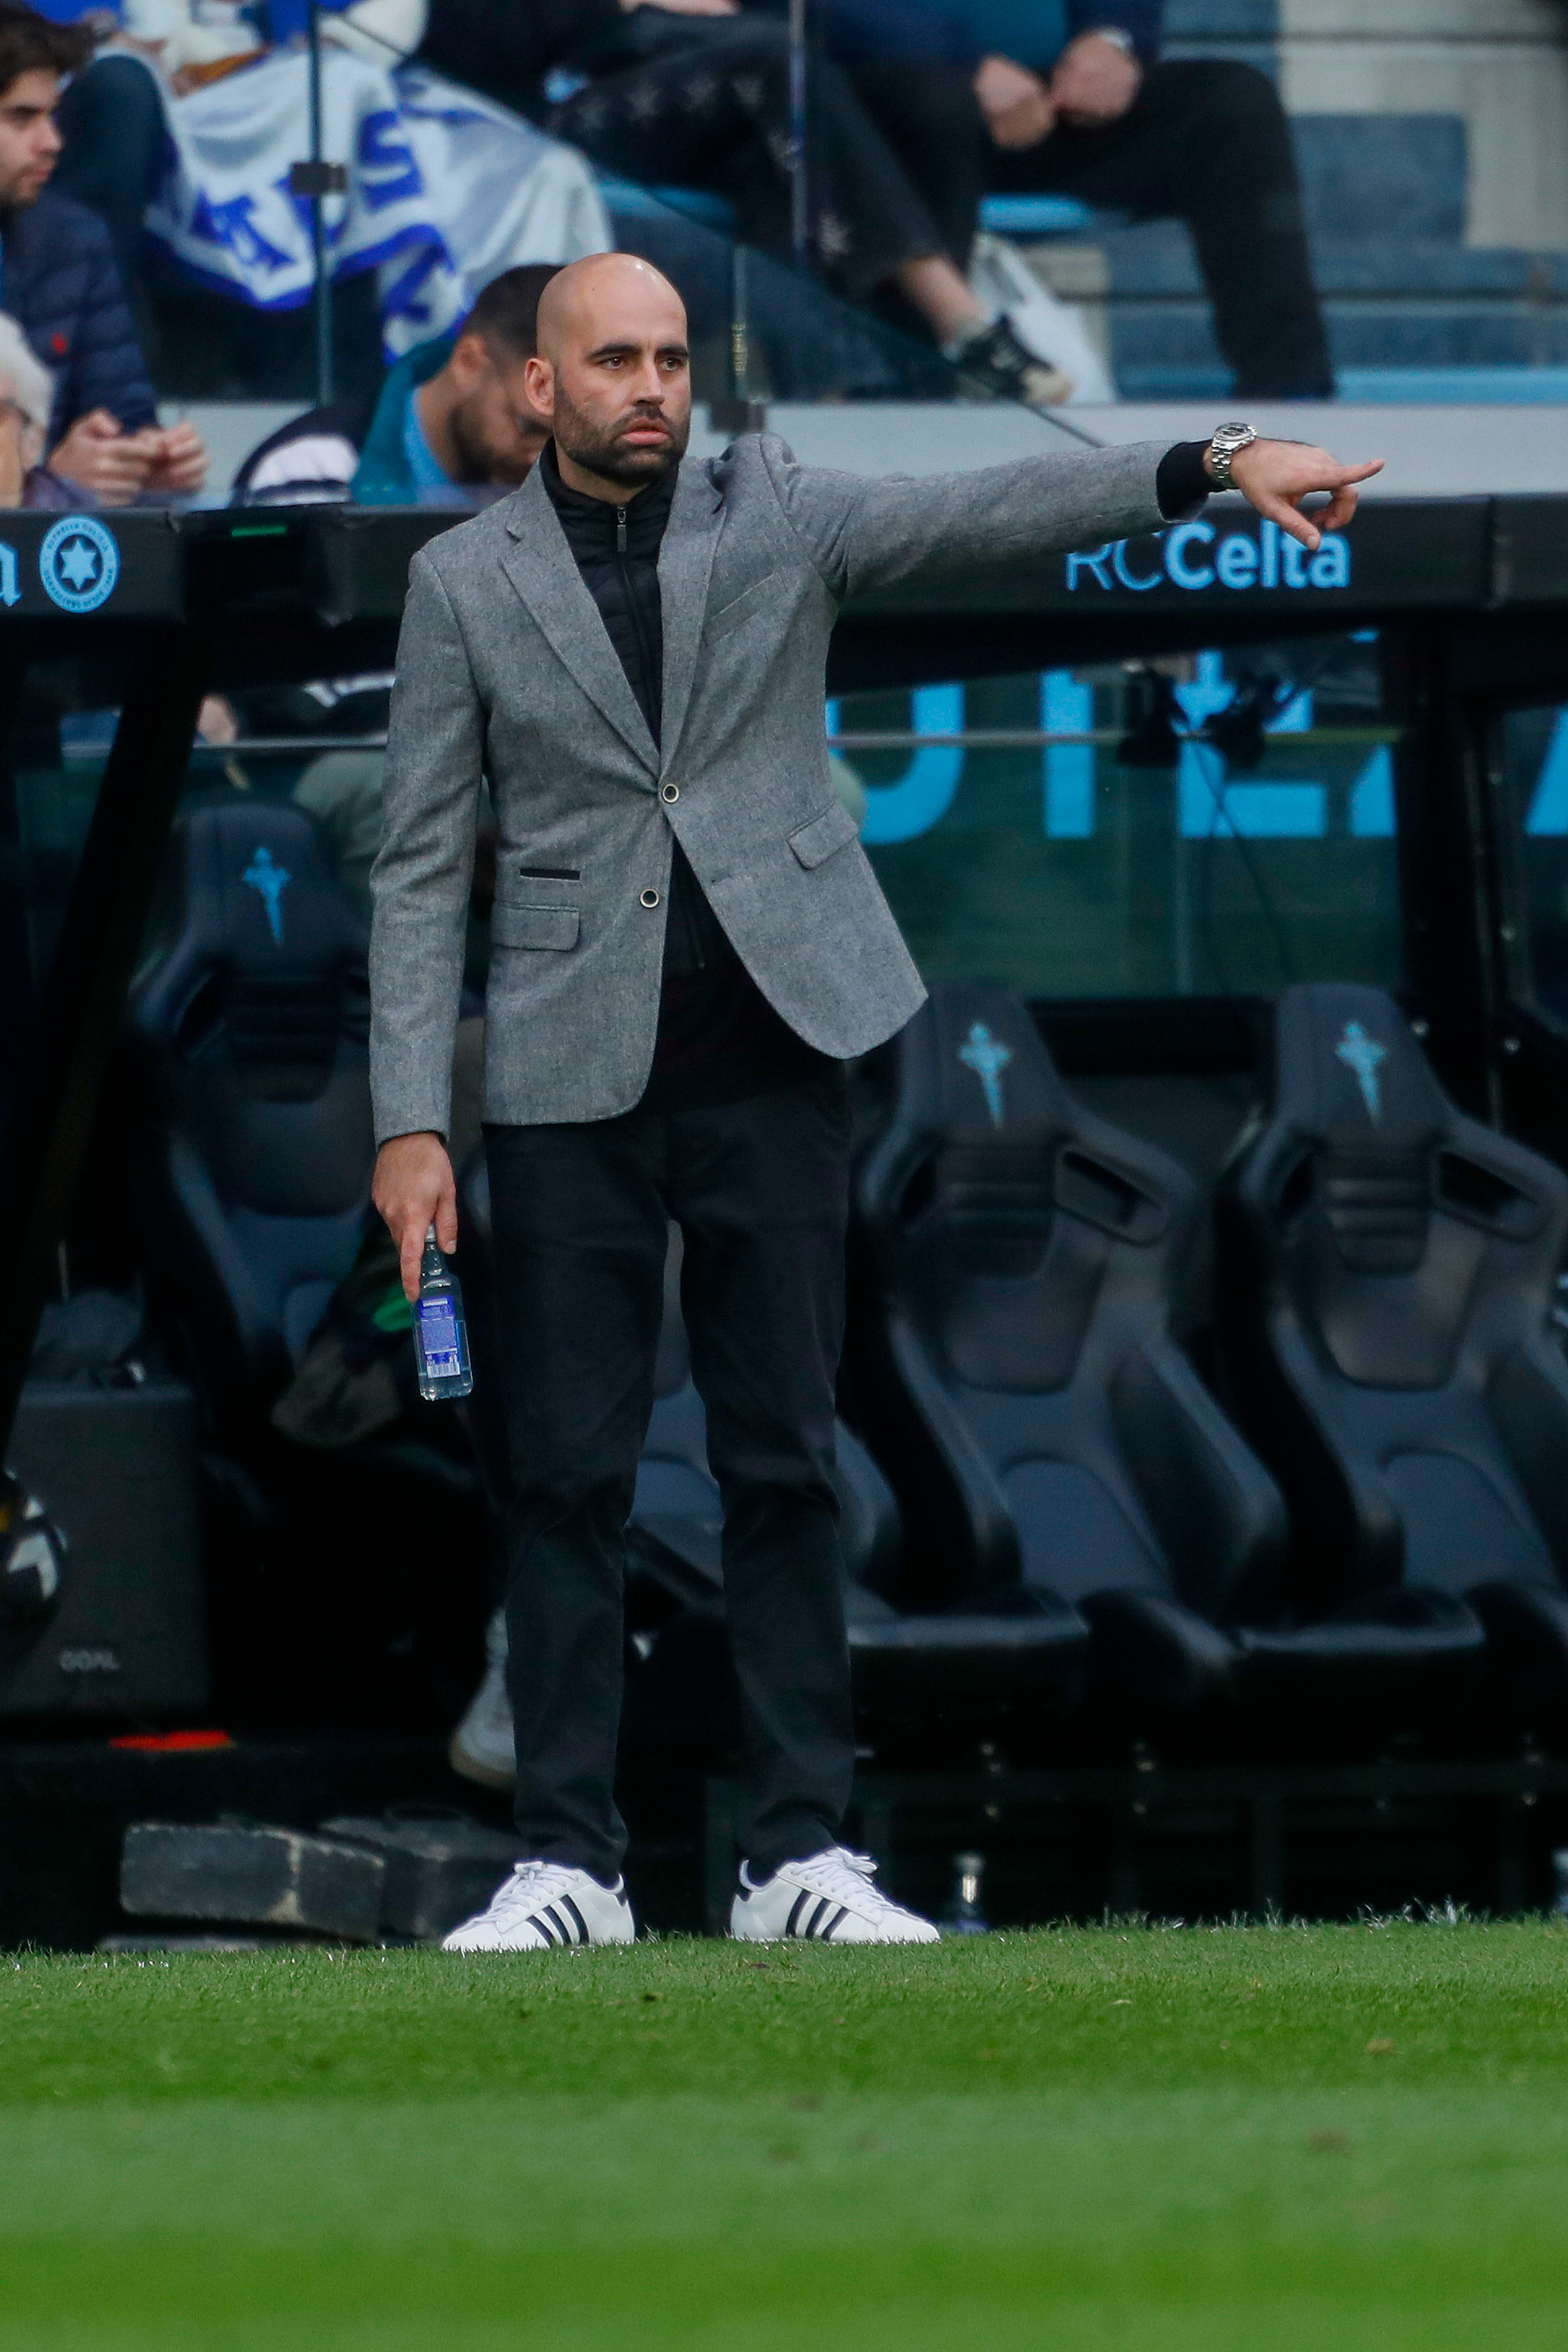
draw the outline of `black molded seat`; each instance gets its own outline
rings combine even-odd
[[[220,1689],[243,1716],[345,1721],[449,1719],[471,1675],[486,1535],[464,1434],[446,1409],[349,1448],[316,1454],[276,1435],[267,1420],[365,1235],[374,1153],[368,1070],[367,937],[308,814],[291,805],[240,797],[196,807],[174,828],[161,938],[131,990],[122,1100],[140,1253],[154,1323],[199,1391],[214,1568],[214,1620]]]
[[[1479,1648],[1481,1630],[1462,1605],[1372,1610],[1353,1623],[1285,1623],[1279,1584],[1287,1533],[1280,1491],[1201,1382],[1172,1335],[1173,1297],[1197,1230],[1202,1202],[1186,1171],[1151,1145],[1090,1115],[1065,1090],[1028,1011],[1013,998],[987,986],[943,982],[894,1046],[886,1119],[860,1165],[856,1200],[872,1247],[879,1300],[860,1368],[868,1433],[897,1480],[908,1526],[919,1532],[895,1597],[923,1606],[1010,1586],[1081,1609],[1093,1626],[1103,1689],[1120,1704],[1162,1712],[1231,1696],[1265,1707],[1285,1701],[1355,1717],[1369,1703],[1396,1716],[1411,1707],[1423,1683]]]
[[[871,1746],[936,1749],[969,1745],[1003,1730],[1012,1717],[1069,1705],[1082,1684],[1089,1630],[1078,1612],[1062,1604],[905,1614],[875,1588],[896,1582],[904,1533],[893,1490],[862,1444],[841,1422],[837,1426],[835,1483],[839,1497],[853,1696],[858,1734]],[[661,1341],[660,1387],[638,1475],[632,1528],[675,1549],[711,1579],[711,1598],[660,1634],[634,1720],[648,1722],[655,1710],[666,1727],[679,1719],[668,1685],[687,1688],[724,1689],[725,1745],[738,1736],[738,1716],[728,1679],[721,1619],[720,1503],[706,1454],[706,1414],[690,1372],[677,1301],[670,1298]]]
[[[1221,1336],[1246,1425],[1287,1489],[1297,1532],[1297,1574],[1322,1605],[1414,1589],[1473,1602],[1522,1704],[1568,1699],[1568,1367],[1548,1325],[1568,1228],[1568,1179],[1554,1165],[1462,1114],[1444,1094],[1395,1002],[1369,987],[1309,985],[1291,989],[1278,1005],[1274,1103],[1231,1169],[1223,1197]]]
[[[130,1015],[138,1076],[135,1123],[142,1252],[163,1313],[182,1325],[213,1426],[253,1425],[298,1362],[337,1284],[353,1262],[364,1228],[374,1155],[368,1079],[367,940],[308,814],[287,804],[246,801],[197,808],[174,829],[172,927],[132,991]]]

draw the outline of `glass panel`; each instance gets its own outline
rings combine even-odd
[[[1510,813],[1518,907],[1512,943],[1515,982],[1549,1019],[1568,1025],[1568,706],[1552,705],[1511,711],[1502,722],[1502,746],[1505,804]]]
[[[842,698],[828,707],[838,778],[914,952],[927,976],[980,978],[1030,997],[1270,993],[1294,980],[1336,978],[1394,985],[1401,972],[1394,783],[1396,727],[1386,711],[1375,632],[1129,665],[1062,669]]]
[[[55,967],[59,939],[91,822],[117,718],[113,705],[122,688],[127,659],[97,654],[89,662],[64,658],[31,663],[19,688],[16,719],[0,768],[0,994],[6,1014],[0,1024],[0,1137],[10,1134],[19,1072]]]

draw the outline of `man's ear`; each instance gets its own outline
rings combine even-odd
[[[542,418],[554,418],[554,372],[552,362],[542,354],[536,353],[528,358],[526,363],[524,379],[528,402]]]
[[[459,387],[465,392],[473,390],[489,370],[492,364],[488,349],[483,338],[476,333],[465,333],[459,336],[454,347],[447,364]]]

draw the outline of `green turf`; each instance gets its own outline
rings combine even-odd
[[[1014,2352],[1125,2347],[1155,2352],[1556,2352],[1568,2336],[1568,1932],[1543,1925],[1048,1932],[877,1954],[671,1942],[598,1954],[455,1960],[429,1953],[0,1961],[0,2352]]]

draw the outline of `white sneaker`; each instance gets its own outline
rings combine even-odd
[[[509,1791],[516,1783],[516,1760],[513,1720],[507,1686],[507,1642],[505,1611],[497,1607],[487,1624],[486,1640],[486,1673],[465,1715],[451,1736],[448,1756],[454,1770],[479,1785]]]
[[[785,1863],[768,1881],[754,1885],[747,1865],[742,1865],[739,1888],[732,1906],[729,1934],[738,1939],[765,1942],[795,1937],[842,1944],[932,1943],[940,1940],[937,1928],[921,1916],[894,1904],[871,1883],[876,1865],[872,1858],[834,1845],[808,1859]]]
[[[584,1870],[536,1860],[519,1862],[485,1911],[455,1928],[444,1940],[441,1949],[450,1952],[544,1950],[551,1948],[632,1943],[636,1930],[622,1880],[608,1890]]]

